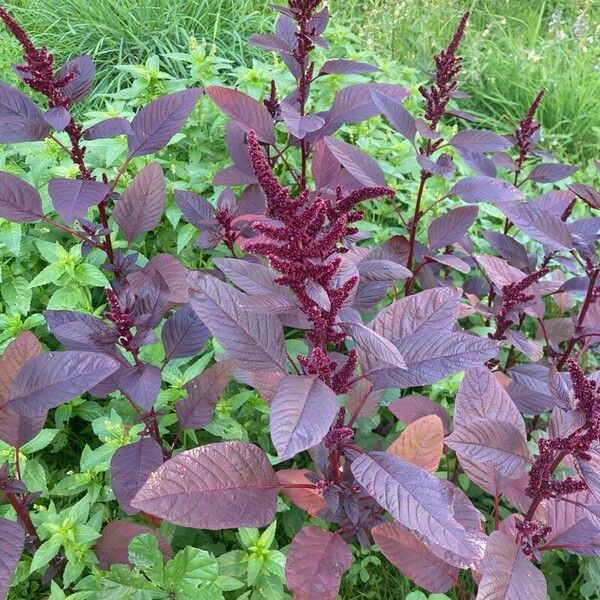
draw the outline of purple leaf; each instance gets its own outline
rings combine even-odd
[[[500,151],[505,150],[513,146],[513,143],[508,140],[504,137],[496,134],[490,131],[470,129],[466,129],[458,132],[447,142],[456,148],[465,148],[466,150],[480,153]]]
[[[176,408],[180,430],[187,429],[202,429],[212,421],[215,408],[225,388],[233,376],[236,367],[232,361],[220,361],[201,373],[185,385],[188,395],[177,403]]]
[[[25,544],[25,531],[20,524],[4,518],[0,518],[0,598],[6,598],[10,589],[13,575],[21,557]]]
[[[315,183],[317,192],[331,185],[337,178],[340,171],[340,167],[339,163],[330,150],[323,139],[319,139],[313,146],[313,157],[311,163],[311,170]]]
[[[474,176],[465,178],[457,182],[448,193],[448,196],[457,195],[465,202],[472,203],[483,201],[492,202],[509,202],[523,199],[523,194],[520,189],[509,183],[495,178],[483,176]]]
[[[71,120],[71,115],[65,108],[61,106],[57,106],[48,110],[43,116],[44,120],[50,125],[57,131],[63,131],[67,127]]]
[[[498,167],[509,170],[515,172],[519,169],[518,164],[510,155],[504,152],[498,152],[493,155],[492,158],[493,163]]]
[[[243,369],[259,371],[285,371],[285,351],[282,325],[277,316],[252,312],[240,306],[239,299],[242,295],[237,290],[213,277],[194,273],[189,283],[195,288],[191,292],[190,305],[214,336],[225,349],[228,355]]]
[[[0,143],[11,143],[42,140],[47,136],[51,129],[50,125],[44,120],[42,112],[31,99],[9,85],[0,82]]]
[[[412,116],[402,105],[402,104],[389,96],[374,89],[371,91],[373,101],[377,107],[386,118],[391,126],[412,143],[414,144],[416,133],[415,119]]]
[[[226,141],[228,150],[235,165],[226,168],[216,174],[213,180],[213,185],[239,185],[256,183],[257,179],[250,161],[245,141],[246,133],[243,127],[235,121],[229,121],[226,125]]]
[[[590,491],[599,502],[600,500],[600,453],[597,448],[590,452],[591,459],[587,461],[580,458],[577,461],[577,466],[582,478],[586,483]]]
[[[567,186],[571,192],[572,192],[589,205],[593,208],[600,209],[600,192],[590,186],[583,184],[579,183],[575,183]]]
[[[350,549],[341,536],[315,526],[309,525],[304,527],[295,535],[289,550],[285,570],[287,587],[294,592],[294,600],[335,600],[338,593],[343,573],[350,568],[353,559]]]
[[[159,549],[165,561],[169,560],[172,556],[172,550],[169,541],[161,534],[157,531],[141,525],[127,521],[119,520],[114,520],[106,524],[101,533],[101,537],[96,543],[93,550],[98,559],[98,565],[100,569],[107,570],[114,564],[130,564],[128,558],[128,548],[129,544],[134,537],[144,534],[152,535],[157,539],[158,543]]]
[[[89,180],[61,179],[50,179],[48,186],[48,190],[54,207],[61,218],[67,225],[71,225],[75,220],[85,217],[90,207],[97,205],[110,193],[110,188],[103,182]]]
[[[524,271],[528,271],[530,262],[525,248],[523,245],[507,235],[500,233],[486,230],[483,233],[484,238],[488,241],[495,250],[514,267]]]
[[[166,146],[170,140],[182,127],[194,108],[198,99],[202,92],[201,88],[194,88],[165,95],[153,101],[145,106],[136,114],[131,123],[133,134],[128,135],[129,157],[141,156],[154,153]]]
[[[496,176],[496,168],[493,162],[482,153],[464,148],[459,145],[456,149],[457,154],[474,170],[477,175],[495,178]]]
[[[168,302],[175,304],[184,304],[188,302],[189,298],[189,286],[187,282],[188,271],[180,261],[175,257],[165,253],[160,253],[153,256],[142,269],[131,273],[127,276],[127,281],[131,286],[133,292],[139,296],[143,291],[153,280],[162,284],[158,287],[164,287]]]
[[[478,210],[478,206],[466,206],[456,208],[437,218],[431,221],[428,231],[428,237],[430,249],[433,250],[447,246],[460,241],[477,218]]]
[[[73,77],[65,86],[61,88],[61,93],[66,96],[71,104],[83,99],[90,93],[95,72],[95,67],[93,62],[89,56],[85,55],[81,55],[63,64],[56,78],[60,79],[67,76],[69,73],[73,73]]]
[[[487,546],[483,563],[483,575],[476,598],[476,600],[546,600],[547,586],[543,575],[522,552],[520,546],[513,539],[498,531],[494,531],[490,536]]]
[[[112,488],[119,505],[124,512],[129,515],[135,514],[137,510],[131,506],[131,501],[146,481],[152,472],[163,464],[163,453],[160,445],[151,437],[145,437],[133,443],[118,448],[111,458],[111,474]]]
[[[351,465],[352,473],[369,494],[403,526],[420,534],[437,545],[452,551],[460,550],[465,557],[471,557],[474,562],[480,557],[481,551],[479,540],[472,536],[454,517],[453,500],[451,488],[446,486],[446,482],[440,480],[426,471],[397,457],[384,452],[372,452],[368,454],[361,454]]]
[[[425,173],[436,174],[441,176],[448,180],[452,179],[455,169],[455,163],[450,155],[442,153],[435,162],[423,154],[417,154],[417,161]]]
[[[467,425],[473,419],[486,418],[499,421],[503,421],[513,426],[524,436],[526,432],[525,424],[521,415],[513,401],[494,375],[485,366],[466,370],[455,401],[454,421],[456,426]]]
[[[206,92],[213,101],[223,112],[238,123],[245,131],[254,130],[258,139],[263,142],[270,143],[275,143],[273,118],[263,104],[240,91],[219,86],[210,86],[206,88]]]
[[[320,129],[325,123],[324,119],[316,115],[301,115],[298,110],[287,102],[282,102],[280,106],[282,118],[291,134],[298,139],[304,139],[308,133]]]
[[[35,222],[43,215],[42,208],[41,198],[37,190],[27,182],[9,173],[0,171],[0,216],[11,221],[23,223],[28,222]]]
[[[499,347],[491,340],[464,333],[441,330],[430,329],[395,342],[407,365],[406,370],[385,368],[371,372],[369,379],[374,383],[375,389],[382,389],[387,386],[402,389],[434,383],[453,373],[483,364],[497,354]]]
[[[440,133],[436,131],[431,129],[427,123],[421,118],[417,118],[415,121],[415,125],[418,131],[425,139],[430,140],[436,140],[442,137]]]
[[[527,178],[538,183],[552,183],[560,181],[569,177],[578,170],[578,167],[571,165],[555,163],[543,163],[535,166]]]
[[[374,362],[379,364],[383,368],[387,365],[406,370],[407,366],[401,354],[393,343],[373,330],[359,323],[341,323],[340,328],[356,342],[360,351],[366,354],[369,362]]]
[[[451,115],[457,118],[465,120],[471,122],[478,122],[481,120],[477,116],[467,111],[454,109],[452,110],[447,110],[447,114]],[[452,92],[451,95],[452,96]]]
[[[194,312],[189,305],[185,305],[174,313],[165,323],[161,332],[161,337],[165,353],[165,362],[178,358],[185,358],[198,354],[210,337],[210,333],[208,329],[201,320]]]
[[[341,140],[338,140],[330,137],[326,137],[325,142],[328,148],[343,167],[354,177],[361,183],[366,186],[380,186],[385,185],[385,178],[383,172],[379,166],[372,158],[356,147]]]
[[[164,175],[162,169],[158,163],[150,163],[138,172],[117,203],[113,212],[113,217],[125,235],[130,245],[139,234],[150,231],[159,224],[164,209],[166,189]]]
[[[472,418],[467,422],[462,424],[449,436],[445,440],[445,444],[457,453],[459,459],[463,457],[477,464],[492,465],[502,476],[514,479],[518,478],[523,472],[529,460],[529,455],[525,434],[509,423],[488,418]]]
[[[151,410],[158,396],[161,385],[161,372],[159,368],[153,365],[145,364],[141,364],[132,366],[121,372],[118,383],[120,390],[132,401],[138,406],[147,411]]]
[[[0,359],[0,439],[8,444],[17,448],[23,445],[35,437],[43,427],[46,417],[45,413],[36,418],[27,418],[14,411],[6,402],[17,375],[29,360],[42,354],[43,350],[40,343],[30,331],[20,333],[11,343],[10,341]]]
[[[358,263],[358,268],[360,275],[362,281],[381,281],[392,282],[401,279],[411,278],[412,274],[407,268],[402,265],[389,260],[375,259],[377,260],[364,259]]]
[[[401,299],[394,302],[383,310],[371,321],[370,326],[375,332],[393,342],[426,331],[445,329],[450,330],[455,323],[459,305],[462,295],[462,290],[454,288],[434,288]]]
[[[319,71],[319,75],[332,74],[351,74],[374,73],[380,70],[378,67],[367,63],[344,59],[333,59],[325,62]]]
[[[385,391],[371,391],[372,385],[367,380],[363,379],[357,382],[346,394],[345,408],[348,414],[355,414],[358,410],[357,419],[368,419],[375,415],[378,411],[384,399]]]
[[[116,329],[93,315],[71,311],[63,311],[45,310],[43,314],[49,329],[56,338],[64,345],[71,350],[84,350],[107,351],[118,341],[118,333]]]
[[[259,264],[237,259],[225,258],[216,258],[214,261],[218,268],[237,286],[246,293],[253,295],[283,295],[283,288],[274,282],[278,275],[276,271],[268,267]]]
[[[93,352],[77,351],[45,353],[30,360],[18,374],[7,400],[11,403],[11,407],[19,413],[27,417],[41,416],[50,409],[60,405],[84,393],[114,373],[122,365],[117,360],[107,355]]]
[[[293,49],[287,41],[275,35],[269,34],[264,35],[253,35],[247,40],[253,45],[266,50],[270,51],[283,52],[290,55]]]
[[[444,433],[450,433],[450,419],[446,410],[437,403],[424,396],[416,394],[403,397],[393,402],[389,406],[389,410],[401,421],[408,425],[422,417],[434,414],[440,417],[444,426]]]
[[[336,395],[331,388],[324,383],[315,375],[291,375],[284,378],[280,383],[271,404],[270,430],[273,443],[281,460],[286,460],[305,450],[320,443],[326,435],[340,408]]]
[[[132,502],[134,508],[186,527],[215,530],[244,527],[261,527],[267,525],[275,518],[279,484],[274,471],[265,453],[258,446],[238,441],[230,441],[207,445],[183,452],[166,462],[149,477]]]
[[[86,129],[83,133],[83,139],[89,140],[113,138],[119,135],[133,135],[134,133],[130,123],[126,118],[118,117],[106,119]]]
[[[508,374],[512,381],[507,387],[507,391],[521,412],[529,414],[538,414],[555,407],[557,404],[556,398],[552,395],[548,385],[548,379],[549,369],[543,365],[533,364],[526,364],[513,367],[509,369]]]
[[[432,593],[444,593],[457,584],[459,569],[447,563],[433,554],[424,544],[394,521],[379,524],[372,528],[373,539],[384,555],[404,575],[419,586]]]
[[[505,203],[499,206],[500,210],[522,231],[544,245],[548,251],[558,251],[569,250],[573,248],[573,243],[568,225],[557,216],[536,206],[529,204]]]
[[[192,192],[183,190],[175,190],[174,194],[176,202],[187,221],[200,229],[218,224],[215,217],[215,208],[204,198]]]
[[[544,351],[543,347],[539,342],[530,339],[524,334],[519,331],[511,330],[507,330],[505,335],[509,341],[513,344],[516,349],[526,355],[531,361],[536,362],[542,359],[544,355]]]
[[[440,255],[428,255],[427,258],[435,262],[451,268],[456,270],[464,274],[469,273],[471,269],[470,265],[458,257],[452,254],[444,254]]]

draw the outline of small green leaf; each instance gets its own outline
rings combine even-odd
[[[75,267],[74,279],[80,283],[80,284],[94,287],[107,287],[110,285],[106,277],[99,268],[87,263],[82,263]]]
[[[56,536],[52,536],[51,538],[41,544],[34,554],[30,567],[30,572],[32,573],[41,568],[46,568],[51,560],[57,555],[61,546],[61,540]]]

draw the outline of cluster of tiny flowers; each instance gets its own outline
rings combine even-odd
[[[342,407],[339,412],[335,421],[323,442],[326,448],[331,449],[338,447],[348,442],[354,435],[354,431],[352,427],[345,426],[345,422],[346,412],[344,407]]]
[[[518,165],[518,169],[521,169],[531,150],[535,145],[534,135],[540,130],[540,124],[534,121],[534,117],[537,110],[544,95],[544,90],[541,90],[536,97],[530,107],[525,117],[520,122],[515,132],[515,136],[519,152]]]
[[[452,94],[458,84],[457,77],[462,68],[463,58],[455,55],[464,33],[471,12],[466,12],[462,17],[455,33],[450,43],[446,49],[442,49],[434,58],[436,68],[434,78],[434,83],[427,89],[423,86],[419,86],[419,91],[426,101],[426,118],[430,123],[430,128],[435,129],[445,113]]]
[[[567,364],[569,373],[573,386],[576,409],[582,412],[585,417],[585,422],[582,426],[565,438],[543,438],[538,441],[539,454],[529,474],[529,481],[525,493],[532,498],[548,498],[575,493],[587,489],[584,481],[569,476],[561,480],[552,480],[553,472],[567,455],[578,459],[587,461],[591,460],[590,448],[600,440],[600,394],[594,381],[587,379],[576,361],[570,359]]]
[[[298,299],[301,309],[313,326],[306,336],[313,346],[308,357],[298,357],[306,373],[317,375],[338,393],[346,393],[356,365],[356,353],[351,351],[345,364],[340,367],[327,356],[327,344],[340,345],[346,336],[336,325],[337,315],[359,281],[355,275],[337,287],[333,282],[341,263],[339,254],[348,251],[342,245],[345,238],[357,231],[349,223],[356,221],[361,213],[353,210],[355,205],[365,199],[394,194],[391,189],[383,187],[367,188],[343,195],[339,189],[335,200],[331,201],[319,195],[313,198],[306,188],[293,200],[290,191],[279,183],[253,131],[248,134],[249,156],[258,180],[267,198],[267,212],[272,221],[255,223],[253,228],[262,235],[247,247],[249,251],[267,258],[271,265],[282,274],[275,282],[290,288]]]
[[[511,316],[513,312],[517,307],[526,303],[535,298],[533,294],[527,294],[525,290],[549,272],[548,267],[544,267],[525,277],[521,281],[503,286],[502,290],[503,298],[501,307],[496,317],[496,331],[492,334],[488,334],[491,339],[498,340],[504,340],[506,332],[514,322]]]
[[[22,46],[24,51],[23,58],[26,64],[17,66],[15,70],[27,86],[33,90],[39,92],[48,98],[48,108],[61,107],[68,109],[70,105],[69,98],[61,92],[62,88],[72,81],[75,75],[74,71],[69,71],[59,78],[54,77],[54,56],[44,47],[37,49],[27,34],[9,14],[0,6],[0,17],[14,36]],[[72,118],[65,129],[72,146],[70,153],[72,160],[79,167],[80,175],[83,179],[92,179],[91,173],[84,164],[84,159],[86,148],[79,145],[83,134],[82,129]]]
[[[133,337],[131,330],[133,323],[131,310],[122,306],[117,294],[111,289],[107,287],[106,292],[106,296],[110,307],[110,311],[105,312],[105,317],[114,324],[119,336],[119,342],[127,349]]]
[[[538,547],[545,542],[545,538],[551,533],[552,528],[547,526],[543,526],[533,521],[525,521],[523,522],[516,522],[515,525],[521,536],[521,547],[525,555],[529,556],[532,555],[539,559]]]

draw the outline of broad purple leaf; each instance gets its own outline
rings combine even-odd
[[[256,175],[252,166],[245,141],[246,133],[243,127],[235,121],[229,121],[226,125],[226,142],[228,150],[234,165],[226,168],[216,174],[213,180],[213,185],[236,185],[251,184],[257,181]]]
[[[416,133],[415,119],[402,105],[402,104],[389,96],[380,92],[376,88],[371,91],[373,101],[382,114],[385,116],[391,126],[412,143],[414,144]]]
[[[350,74],[373,73],[379,71],[379,68],[371,64],[345,59],[333,59],[325,62],[319,71],[319,75],[332,74]]]
[[[130,244],[140,234],[151,230],[158,225],[164,211],[166,187],[164,175],[162,169],[158,163],[150,163],[140,170],[118,201],[113,212],[114,218]]]
[[[434,288],[401,299],[394,302],[379,313],[369,325],[374,331],[391,341],[396,342],[402,339],[424,331],[444,330],[450,330],[455,323],[462,294],[462,290],[454,288]]]
[[[113,117],[99,122],[83,131],[83,138],[89,140],[113,138],[119,135],[133,135],[133,130],[130,123],[126,118],[120,117]]]
[[[476,367],[465,372],[460,388],[456,397],[454,415],[455,426],[467,425],[473,419],[486,418],[505,422],[513,426],[524,436],[526,432],[525,423],[519,411],[509,395],[501,385],[496,377],[485,367]]]
[[[489,339],[463,333],[431,329],[400,340],[396,344],[407,365],[406,369],[385,368],[371,372],[368,378],[374,383],[375,389],[382,389],[387,386],[402,389],[434,383],[451,374],[483,364],[497,354],[499,347],[496,343]]]
[[[75,220],[85,217],[89,209],[93,206],[97,205],[110,193],[110,189],[105,183],[98,181],[71,179],[51,179],[48,185],[48,189],[54,208],[64,222],[68,225],[72,224]]]
[[[279,276],[275,270],[263,265],[243,260],[227,258],[216,258],[214,261],[218,268],[238,287],[245,292],[252,295],[283,295],[283,288],[273,281]]]
[[[144,534],[152,535],[157,538],[159,549],[165,561],[169,560],[172,556],[172,550],[169,541],[159,532],[144,526],[129,521],[119,520],[114,520],[106,524],[101,533],[101,537],[92,548],[98,559],[98,565],[100,569],[107,570],[114,564],[129,564],[128,557],[128,548],[129,544],[134,537]]]
[[[492,159],[493,163],[500,168],[506,169],[510,171],[516,172],[518,169],[518,163],[508,154],[504,152],[499,152],[493,154]]]
[[[484,231],[483,236],[500,255],[512,266],[524,271],[528,271],[530,261],[526,250],[523,245],[507,235],[498,232],[490,231]]]
[[[381,335],[369,328],[359,323],[341,323],[340,328],[356,342],[359,350],[367,355],[369,363],[377,363],[384,367],[383,365],[393,366],[402,369],[406,369],[406,364],[400,352],[393,343]]]
[[[191,294],[190,305],[214,336],[225,349],[228,355],[243,369],[259,371],[285,371],[285,353],[283,328],[277,316],[250,311],[240,306],[239,300],[242,294],[230,286],[211,276],[195,273],[190,276],[190,283],[193,287]]]
[[[50,125],[57,131],[63,131],[71,121],[71,115],[64,107],[60,106],[55,107],[50,109],[43,115],[44,120]]]
[[[521,412],[528,414],[539,414],[553,408],[559,404],[549,388],[548,381],[549,369],[543,365],[535,364],[524,364],[510,368],[508,374],[512,381],[507,387],[507,391]]]
[[[277,479],[282,485],[281,493],[303,510],[307,512],[312,516],[317,516],[319,512],[327,507],[326,502],[321,494],[314,488],[302,488],[282,487],[286,484],[306,484],[308,480],[306,476],[312,472],[306,469],[281,469],[276,472]]]
[[[523,194],[520,189],[509,183],[502,180],[484,176],[474,176],[462,179],[453,186],[448,193],[448,196],[457,195],[464,201],[470,203],[474,203],[482,201],[493,202],[511,202],[523,199]]]
[[[577,467],[582,478],[586,483],[590,491],[599,502],[600,500],[600,448],[597,447],[589,452],[592,459],[588,461],[581,459],[577,459]]]
[[[49,329],[56,338],[64,345],[71,350],[91,350],[102,351],[109,350],[117,341],[119,336],[117,330],[112,326],[93,315],[71,311],[63,311],[45,310],[43,314]]]
[[[235,369],[233,362],[225,360],[216,363],[201,373],[185,385],[188,395],[177,403],[176,408],[180,429],[201,429],[212,421],[215,408],[227,385],[233,376]]]
[[[431,250],[448,246],[460,241],[477,218],[478,210],[478,206],[466,206],[456,208],[437,218],[431,221],[428,231],[428,236],[429,246]]]
[[[424,396],[416,394],[403,397],[393,402],[389,406],[389,410],[401,421],[408,425],[424,416],[434,414],[440,417],[444,426],[445,433],[450,433],[450,419],[446,410],[437,403]]]
[[[353,415],[357,413],[356,419],[368,419],[375,415],[378,411],[384,399],[385,391],[372,391],[372,386],[366,379],[359,380],[348,392],[347,391],[345,405],[347,413]]]
[[[223,112],[242,126],[245,131],[254,130],[258,139],[263,142],[270,143],[275,143],[273,118],[263,104],[244,93],[237,90],[219,86],[210,86],[206,88],[206,93]]]
[[[377,163],[373,159],[358,148],[341,140],[335,139],[330,137],[326,137],[325,142],[332,153],[342,166],[354,177],[361,183],[366,186],[380,186],[385,185],[385,178],[383,172]]]
[[[600,192],[590,186],[584,184],[578,183],[574,183],[569,185],[568,184],[568,189],[593,208],[600,209]]]
[[[253,45],[266,50],[279,52],[283,52],[289,54],[293,51],[293,47],[288,44],[286,40],[271,34],[264,34],[262,35],[253,35],[247,40]]]
[[[194,108],[202,92],[201,88],[194,88],[165,95],[153,101],[145,106],[136,114],[131,123],[133,134],[128,136],[129,157],[141,156],[154,153],[166,146],[170,140],[182,127]]]
[[[93,352],[77,351],[45,353],[30,360],[18,374],[8,398],[12,408],[20,414],[29,417],[41,416],[49,410],[81,395],[114,373],[121,365],[119,361],[107,355]]]
[[[7,404],[7,399],[18,374],[28,361],[43,353],[42,346],[32,332],[26,331],[18,335],[6,348],[0,359],[0,440],[14,447],[20,447],[35,437],[43,427],[46,417],[45,413],[36,418],[26,418],[15,411]]]
[[[493,162],[482,153],[473,150],[469,150],[461,146],[457,146],[456,149],[457,154],[474,170],[477,175],[495,178],[496,176],[496,168]]]
[[[385,281],[392,282],[401,279],[411,278],[412,274],[407,268],[400,264],[387,260],[383,260],[379,259],[375,260],[364,259],[358,263],[358,268],[360,275],[362,281]]]
[[[567,529],[548,539],[543,549],[547,550],[560,549],[564,549],[571,553],[578,554],[584,556],[591,556],[600,557],[600,529],[596,527],[587,519],[583,518]]]
[[[289,132],[295,137],[299,139],[304,139],[308,133],[315,131],[321,128],[325,122],[323,118],[316,115],[301,115],[299,111],[293,106],[285,101],[280,104],[281,116],[287,127]]]
[[[208,329],[201,320],[194,312],[189,305],[185,305],[168,318],[163,327],[161,333],[161,337],[165,353],[165,360],[169,361],[173,359],[189,357],[198,354],[210,337],[210,333]]]
[[[166,301],[175,304],[184,304],[188,302],[189,298],[189,285],[187,282],[188,271],[182,263],[174,256],[164,253],[160,253],[153,256],[142,269],[134,272],[127,277],[127,281],[131,286],[132,291],[138,296],[143,293],[146,286],[151,286],[154,280],[154,284],[161,282],[159,287],[165,291]]]
[[[88,55],[81,55],[66,62],[61,68],[58,74],[58,79],[65,77],[70,73],[73,73],[73,78],[61,89],[61,93],[66,96],[71,104],[83,99],[90,93],[95,73],[95,67],[93,62]]]
[[[499,206],[500,210],[522,231],[541,243],[550,251],[561,251],[573,249],[573,243],[568,225],[557,216],[548,211],[539,208],[530,204],[504,203]]]
[[[560,181],[569,177],[578,170],[578,167],[571,165],[556,163],[542,163],[535,166],[529,174],[528,178],[538,183],[552,183]]]
[[[145,364],[138,364],[130,367],[123,371],[120,375],[118,383],[119,387],[123,394],[140,407],[147,411],[151,410],[158,396],[161,385],[161,372],[159,368],[153,365]]]
[[[421,136],[428,140],[436,140],[442,137],[440,133],[430,128],[423,118],[417,118],[415,121],[415,125],[417,129]]]
[[[453,146],[467,149],[468,150],[482,153],[485,152],[492,152],[505,150],[513,146],[513,143],[508,140],[504,137],[490,131],[470,129],[466,129],[460,131],[451,138],[448,143]]]
[[[137,510],[131,506],[131,501],[148,478],[152,472],[162,465],[164,460],[161,447],[152,437],[145,437],[133,443],[118,448],[111,459],[111,481],[114,494],[122,510],[129,515],[135,514]]]
[[[289,375],[282,380],[271,403],[270,429],[273,443],[281,460],[286,460],[320,443],[326,435],[340,408],[336,395],[331,388],[324,383],[316,375]]]
[[[35,222],[43,215],[41,198],[37,190],[28,183],[18,177],[9,173],[0,171],[0,216],[11,221],[23,223],[28,222]]]
[[[480,542],[455,519],[451,489],[444,482],[422,469],[397,457],[384,452],[372,452],[368,454],[363,454],[353,461],[351,468],[353,474],[366,491],[402,525],[408,529],[418,533],[437,545],[451,551],[460,550],[464,556],[471,556],[474,561],[478,559],[480,554]]]
[[[519,545],[510,537],[498,531],[494,531],[490,536],[487,546],[483,563],[483,575],[475,600],[546,600],[547,586],[543,575],[523,553]]]
[[[0,598],[6,598],[11,586],[13,575],[21,557],[25,544],[25,531],[19,523],[4,518],[0,518]]]
[[[518,478],[523,472],[529,460],[529,454],[525,435],[514,426],[506,422],[487,418],[472,418],[458,427],[445,440],[445,444],[456,452],[459,458],[463,457],[477,464],[484,464],[493,466],[502,476],[514,479]]]
[[[210,444],[183,452],[166,462],[151,475],[132,502],[134,508],[186,527],[215,530],[244,527],[261,527],[267,525],[275,518],[279,484],[274,471],[266,455],[258,446],[238,441],[230,441]]]
[[[423,154],[417,154],[417,161],[425,173],[436,174],[441,176],[448,180],[453,178],[456,166],[451,156],[445,153],[442,153],[435,162]]]
[[[329,149],[324,140],[320,138],[313,146],[313,155],[311,163],[311,171],[315,182],[316,190],[319,191],[330,186],[333,182],[337,180],[340,169],[340,164]]]
[[[404,575],[419,586],[432,593],[443,593],[455,586],[458,580],[459,569],[447,563],[433,554],[424,544],[394,521],[379,524],[372,528],[373,539],[384,555]]]
[[[428,255],[427,258],[439,264],[449,267],[458,271],[464,274],[469,273],[471,269],[471,266],[463,260],[453,254],[444,254],[440,255]]]
[[[287,587],[294,592],[294,600],[336,600],[343,573],[350,567],[353,559],[350,549],[341,536],[316,526],[309,525],[302,528],[295,536],[289,550],[285,570]]]
[[[42,112],[33,101],[14,88],[0,81],[0,143],[11,143],[42,140],[47,136],[51,129],[50,125],[44,120]]]
[[[344,124],[353,124],[362,122],[380,113],[380,109],[375,104],[371,94],[375,90],[390,97],[399,102],[407,98],[409,94],[408,90],[402,86],[390,84],[364,83],[349,86],[340,90],[336,95],[329,116],[328,121],[319,136],[325,135],[330,136]]]

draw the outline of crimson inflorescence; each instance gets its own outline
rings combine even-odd
[[[131,330],[133,326],[133,319],[131,310],[127,307],[123,307],[116,293],[111,288],[106,288],[106,296],[110,307],[110,311],[105,312],[105,317],[114,324],[119,336],[120,343],[127,349],[133,337]]]
[[[458,84],[457,77],[462,68],[463,58],[456,55],[457,50],[465,31],[468,20],[471,12],[465,12],[462,17],[455,33],[448,47],[442,50],[434,58],[436,68],[434,76],[434,81],[428,89],[423,86],[419,86],[419,91],[426,101],[426,107],[425,116],[431,128],[435,129],[445,113],[453,92]]]
[[[534,283],[550,272],[546,266],[537,271],[528,275],[521,280],[517,282],[503,286],[502,291],[503,297],[501,307],[496,317],[496,330],[493,334],[489,334],[490,339],[501,340],[505,339],[506,332],[514,322],[511,316],[514,310],[518,307],[535,298],[533,294],[526,293],[526,290]]]
[[[570,377],[573,385],[575,408],[583,413],[585,417],[585,423],[567,437],[543,438],[538,441],[539,454],[529,474],[529,481],[525,491],[532,498],[548,498],[570,494],[585,490],[587,486],[584,481],[569,476],[561,480],[552,480],[554,471],[567,456],[586,461],[591,460],[590,448],[600,440],[600,394],[594,381],[586,378],[582,370],[575,360],[571,359],[567,362]]]
[[[547,526],[543,526],[533,521],[518,521],[514,524],[521,535],[521,547],[525,555],[529,556],[532,555],[539,559],[538,547],[545,542],[545,538],[552,532],[552,528]]]
[[[248,246],[248,251],[264,256],[281,275],[275,282],[289,287],[298,299],[302,311],[314,327],[306,335],[312,347],[308,357],[298,357],[305,373],[317,375],[338,393],[346,393],[355,369],[357,357],[354,351],[350,352],[345,364],[341,365],[328,357],[327,344],[340,345],[346,336],[336,324],[339,313],[358,282],[357,277],[353,276],[344,281],[339,281],[341,260],[338,255],[347,251],[343,246],[344,239],[357,231],[348,225],[360,218],[361,213],[354,210],[355,205],[365,199],[394,194],[393,190],[382,186],[356,190],[345,195],[338,188],[335,200],[312,194],[306,188],[293,200],[288,188],[283,187],[276,178],[255,134],[252,130],[248,135],[249,156],[258,180],[266,196],[268,215],[273,220],[254,224],[254,229],[262,235]]]
[[[540,124],[533,120],[536,112],[540,104],[545,92],[541,90],[536,97],[527,112],[526,116],[521,120],[515,132],[515,136],[519,153],[519,157],[517,162],[519,171],[521,169],[531,150],[535,144],[535,134],[540,130]]]

